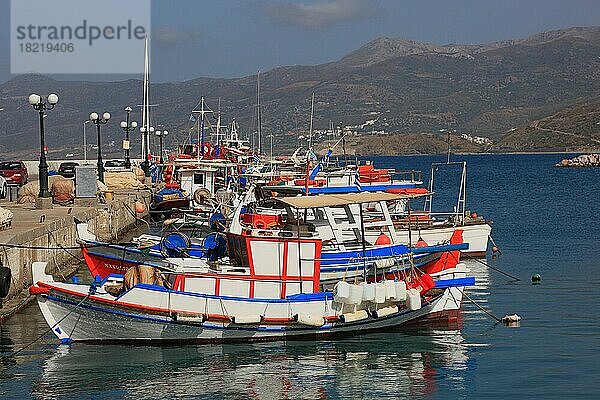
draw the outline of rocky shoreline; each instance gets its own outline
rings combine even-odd
[[[555,165],[557,167],[600,167],[600,154],[584,154],[577,157],[570,159],[564,159]]]

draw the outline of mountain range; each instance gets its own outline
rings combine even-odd
[[[524,39],[472,45],[452,44],[438,45],[395,38],[378,38],[337,61],[319,65],[278,67],[260,74],[264,150],[273,134],[275,151],[296,146],[297,134],[308,131],[311,93],[315,93],[314,129],[326,129],[330,123],[367,127],[372,131],[384,131],[400,138],[407,133],[418,142],[418,134],[436,135],[442,129],[492,138],[495,142],[491,149],[501,151],[551,150],[590,144],[588,137],[598,135],[600,126],[591,124],[580,132],[557,133],[549,140],[547,130],[539,129],[546,119],[572,109],[599,112],[600,88],[600,27],[579,27],[545,32]],[[38,117],[26,101],[30,93],[46,94],[56,92],[61,102],[46,116],[47,140],[50,151],[81,153],[83,124],[91,111],[110,112],[114,118],[103,128],[103,148],[118,155],[123,134],[118,124],[125,116],[123,108],[128,105],[134,107],[133,119],[139,121],[139,104],[142,97],[142,83],[138,80],[111,82],[60,81],[32,74],[18,76],[0,85],[0,152],[6,157],[36,154],[39,141]],[[183,82],[151,84],[152,124],[159,129],[169,129],[168,144],[181,143],[195,134],[190,115],[202,95],[214,112],[220,106],[225,123],[236,117],[243,135],[256,131],[256,75],[230,79],[200,78]],[[88,124],[88,143],[95,143],[95,133]],[[554,126],[553,131],[565,132],[562,126]],[[137,135],[133,140],[133,149],[140,142]],[[580,129],[576,124],[571,124],[566,129]]]

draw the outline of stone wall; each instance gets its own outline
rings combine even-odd
[[[12,275],[12,282],[9,294],[4,300],[5,305],[0,314],[12,313],[11,306],[11,299],[26,298],[28,288],[32,284],[31,265],[34,261],[48,261],[47,273],[59,276],[72,273],[82,257],[80,249],[57,250],[53,249],[57,247],[74,248],[78,247],[74,218],[89,222],[90,230],[95,233],[100,241],[109,241],[114,240],[131,229],[139,218],[147,217],[147,211],[140,214],[135,213],[135,203],[138,199],[145,204],[149,204],[149,191],[129,191],[118,192],[116,198],[108,203],[89,208],[79,207],[73,207],[74,212],[65,217],[56,220],[43,223],[31,229],[15,235],[6,244],[19,246],[17,247],[0,246],[0,258],[5,265],[11,269]]]

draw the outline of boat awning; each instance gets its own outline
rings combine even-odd
[[[362,192],[358,193],[336,194],[323,194],[315,196],[305,196],[274,198],[279,201],[298,209],[305,209],[319,207],[323,207],[340,206],[354,204],[359,204],[383,201],[391,201],[417,198],[429,195],[429,193],[408,194],[404,193],[370,192]]]

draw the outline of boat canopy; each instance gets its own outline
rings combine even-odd
[[[341,206],[353,204],[373,203],[383,201],[392,201],[417,198],[430,195],[432,193],[415,193],[417,194],[401,193],[373,192],[362,192],[358,193],[336,194],[322,194],[318,196],[304,196],[273,198],[277,200],[297,209],[304,209],[324,207]]]

